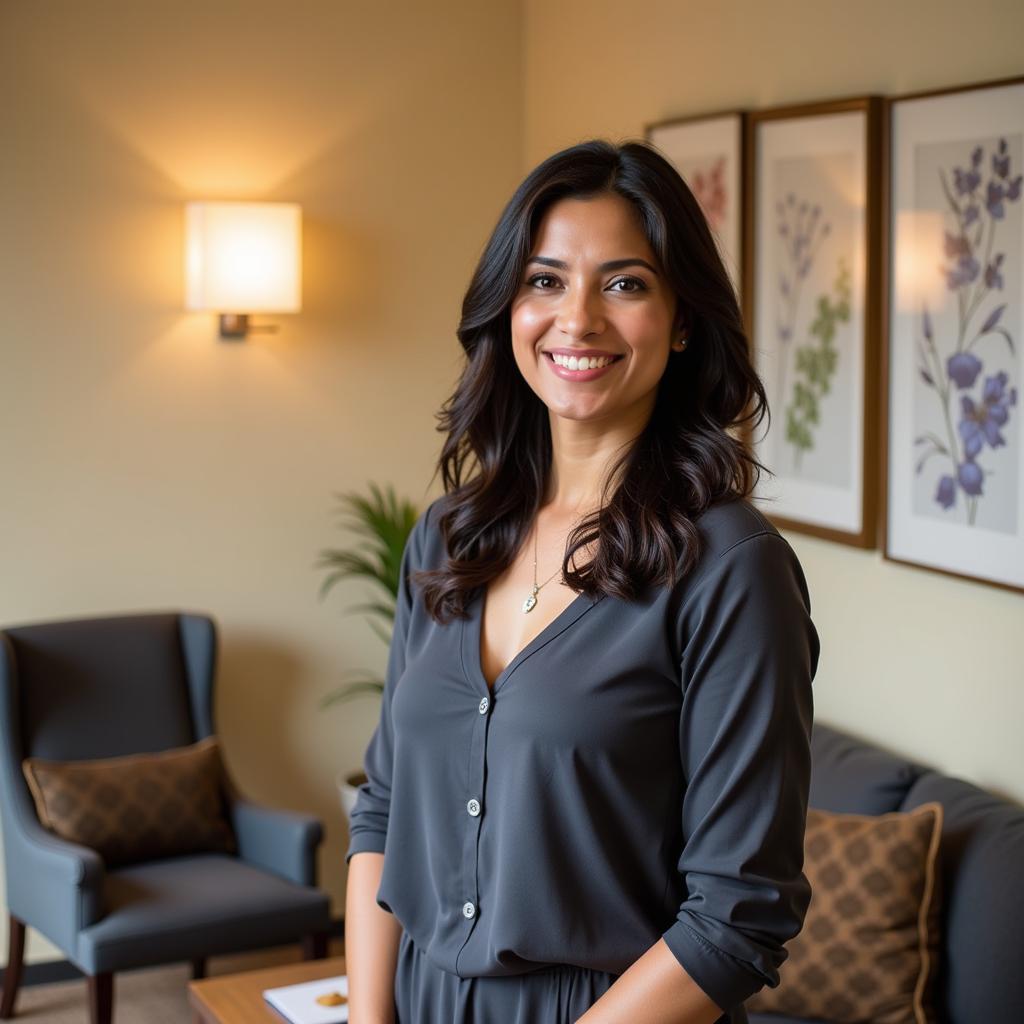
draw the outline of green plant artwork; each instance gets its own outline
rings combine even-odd
[[[390,645],[400,580],[401,559],[410,533],[420,512],[412,503],[397,498],[392,487],[381,488],[371,482],[369,497],[352,492],[336,495],[342,507],[343,524],[366,539],[355,549],[330,549],[322,551],[316,567],[330,570],[320,588],[319,599],[323,600],[332,587],[341,580],[353,577],[370,581],[383,596],[365,603],[349,607],[345,611],[369,613],[368,624],[386,645]],[[320,702],[321,709],[363,693],[383,694],[384,682],[378,675],[360,670],[343,685],[328,693]]]
[[[786,441],[793,445],[795,466],[799,469],[803,453],[814,447],[814,428],[821,420],[821,400],[829,392],[838,362],[838,352],[834,342],[840,324],[850,320],[850,272],[841,257],[834,286],[835,298],[826,293],[818,296],[816,316],[809,329],[812,341],[796,348],[794,355],[795,369],[792,398],[786,409]]]

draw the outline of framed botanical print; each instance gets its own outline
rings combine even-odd
[[[886,261],[884,364],[885,503],[884,557],[1024,592],[1024,431],[1019,393],[1022,371],[1021,335],[1024,318],[1024,201],[1021,196],[1024,158],[1024,77],[889,98],[884,106],[887,176],[884,214]]]
[[[880,309],[881,98],[862,97],[750,112],[747,127],[745,316],[755,364],[767,394],[770,416],[747,432],[757,457],[770,473],[762,474],[753,497],[776,525],[864,548],[875,547],[878,510],[878,382]]]
[[[659,121],[645,126],[644,137],[670,160],[687,183],[701,207],[714,236],[737,295],[742,295],[742,194],[744,161],[745,113],[737,111]]]

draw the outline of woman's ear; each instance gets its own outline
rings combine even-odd
[[[689,323],[689,315],[681,300],[677,300],[676,314],[674,319],[673,336],[678,337],[680,333],[688,333]]]
[[[687,314],[680,304],[679,310],[675,318],[671,340],[671,347],[676,350],[682,350],[685,346],[689,333],[688,318]]]

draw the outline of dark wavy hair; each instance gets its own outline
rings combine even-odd
[[[769,407],[763,385],[753,366],[736,295],[704,215],[687,184],[667,158],[647,142],[594,139],[554,153],[528,174],[502,212],[465,293],[457,334],[467,358],[456,387],[437,415],[439,431],[447,435],[434,475],[441,472],[445,493],[438,501],[438,524],[447,546],[447,564],[413,574],[430,614],[440,623],[464,615],[475,592],[508,568],[526,539],[545,492],[553,456],[548,409],[524,380],[513,357],[510,317],[541,218],[554,202],[567,197],[587,199],[611,192],[629,200],[677,301],[677,322],[688,325],[687,348],[671,354],[658,387],[653,413],[639,437],[613,462],[600,508],[571,530],[562,566],[564,582],[575,591],[634,599],[648,586],[671,583],[694,567],[702,550],[694,518],[716,502],[750,496],[764,467],[752,454],[748,441],[731,436],[728,427],[761,422]],[[573,552],[599,537],[596,556],[577,570],[572,567]]]

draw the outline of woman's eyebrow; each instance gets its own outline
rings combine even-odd
[[[608,261],[597,266],[599,271],[607,271],[620,269],[635,265],[644,266],[658,277],[658,271],[647,261],[637,257],[626,258]],[[528,264],[535,263],[563,270],[568,269],[568,264],[563,261],[552,258],[540,256],[535,256],[527,260]]]

